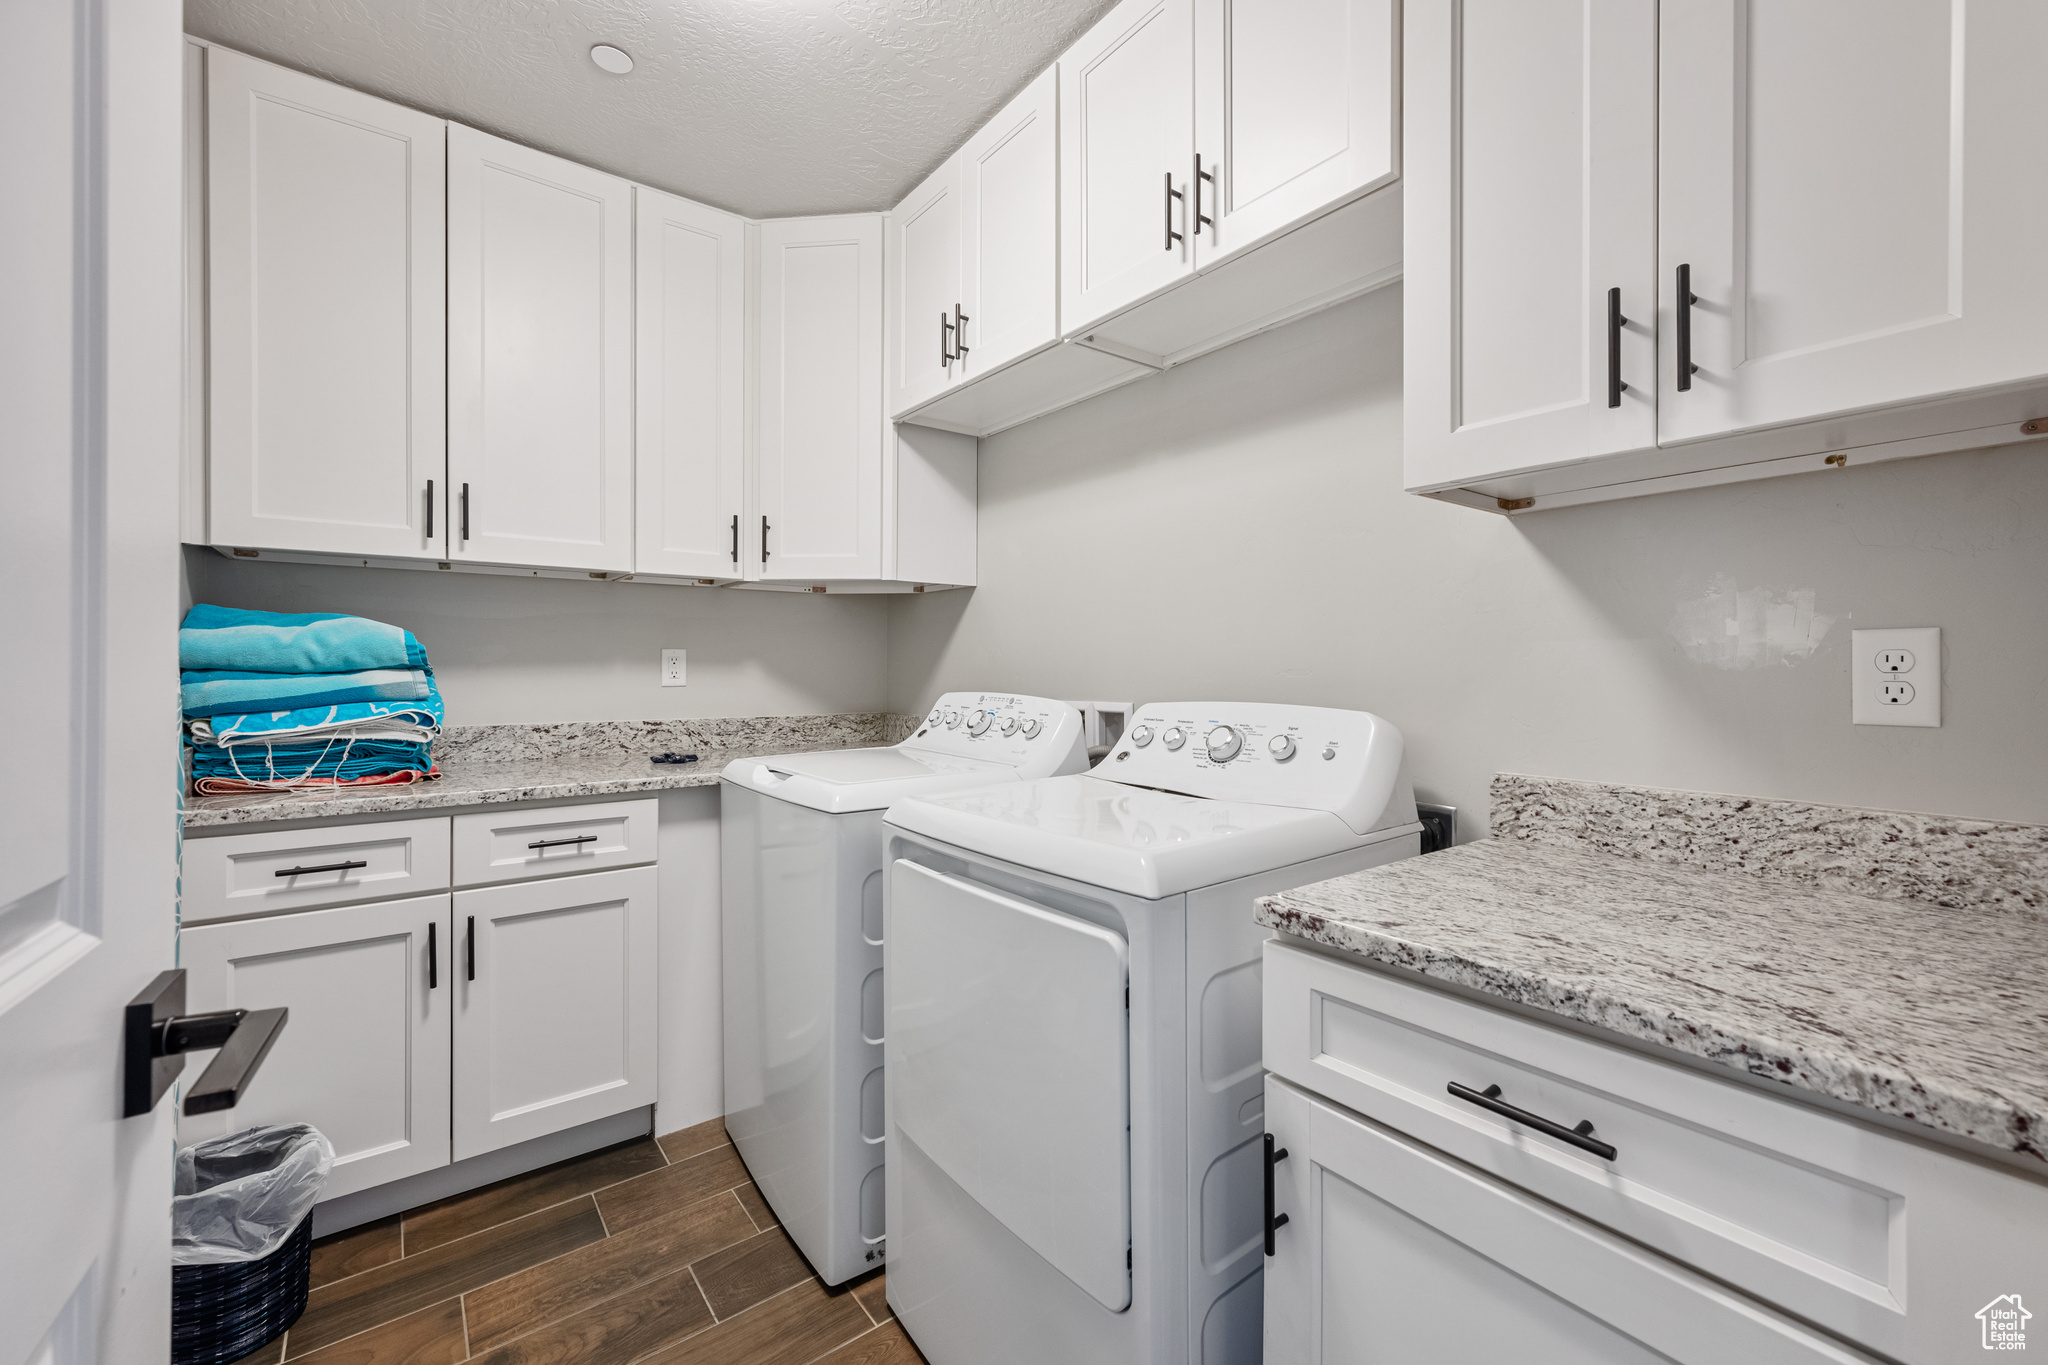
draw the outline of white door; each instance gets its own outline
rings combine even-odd
[[[1428,489],[1655,445],[1656,0],[1414,0],[1405,8],[1405,483]],[[1610,301],[1626,321],[1610,328]]]
[[[1206,180],[1197,181],[1192,208],[1211,221],[1195,234],[1196,263],[1203,269],[1360,194],[1393,181],[1400,170],[1400,5],[1393,0],[1196,0],[1197,150]]]
[[[541,881],[506,884],[455,892],[455,935],[459,948],[454,1029],[453,1150],[457,1161],[654,1102],[656,1071],[656,869],[643,867]]]
[[[2048,373],[2048,258],[2041,235],[2048,220],[2048,89],[2039,60],[2048,47],[2048,7],[2031,0],[1843,0],[1760,6],[1729,0],[1665,0],[1661,7],[1660,290],[1666,317],[1660,366],[1659,435],[1664,444],[2025,380]],[[1684,266],[1697,301],[1680,312],[1676,276]],[[1693,373],[1679,376],[1681,328],[1688,325]]]
[[[217,47],[206,53],[210,528],[215,544],[408,558],[441,558],[446,543],[444,213],[445,124],[439,119]]]
[[[969,321],[958,339],[967,348],[961,364],[964,377],[983,374],[1058,341],[1058,66],[1049,68],[969,140],[958,158],[963,208],[962,265],[964,311]]]
[[[8,479],[0,507],[0,614],[10,666],[0,690],[12,714],[37,718],[14,737],[0,794],[0,1168],[8,1173],[0,1211],[0,1361],[56,1365],[162,1361],[168,1357],[170,1203],[175,1092],[144,1116],[122,1119],[122,1008],[174,961],[178,429],[180,424],[180,9],[148,0],[45,0],[0,7],[0,303],[0,461]]]
[[[290,1017],[263,1065],[235,1110],[183,1120],[179,1139],[187,1144],[258,1124],[310,1123],[333,1142],[337,1161],[322,1198],[336,1197],[449,1164],[450,1025],[455,978],[448,894],[185,927],[180,936],[180,958],[188,973],[188,1009],[194,1012],[285,1007]]]
[[[745,224],[735,216],[644,187],[636,187],[636,457],[634,567],[637,574],[731,579],[740,576],[739,525],[743,510],[745,419]]]
[[[1407,1365],[1427,1361],[1512,1361],[1534,1365],[1841,1365],[1871,1359],[1823,1338],[1678,1265],[1271,1076],[1266,1081],[1266,1126],[1276,1148],[1274,1213],[1288,1220],[1275,1230],[1264,1277],[1265,1365]]]
[[[1194,168],[1193,0],[1123,0],[1060,59],[1061,143],[1061,326],[1071,336],[1174,283],[1194,269],[1189,187]]]
[[[882,231],[880,214],[766,221],[759,227],[759,415],[756,471],[757,523],[742,529],[748,577],[765,580],[873,579],[880,576],[882,399]]]
[[[911,192],[887,217],[887,287],[889,291],[891,414],[902,413],[942,393],[960,373],[957,333],[967,316],[962,273],[963,219],[960,159],[957,155]]]
[[[448,126],[448,309],[449,477],[452,487],[450,558],[469,561],[621,572],[632,566],[632,187],[623,180],[460,126]]]

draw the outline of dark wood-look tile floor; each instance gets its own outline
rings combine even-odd
[[[635,1365],[926,1365],[888,1310],[881,1273],[828,1291],[779,1227],[716,1120],[662,1137],[626,1143],[323,1239],[314,1245],[309,1308],[285,1336],[236,1365]]]

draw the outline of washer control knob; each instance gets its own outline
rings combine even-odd
[[[976,710],[970,717],[967,727],[970,734],[978,736],[987,731],[993,719],[990,713],[985,710]]]
[[[935,726],[941,722],[943,713],[940,709],[935,708],[930,715],[927,724]]]
[[[1000,724],[1000,731],[1005,737],[1015,734],[1019,728],[1019,721],[1017,717],[1005,715]]]
[[[1026,740],[1035,739],[1042,729],[1041,722],[1034,718],[1027,718],[1022,723],[1022,732]]]
[[[1276,734],[1268,742],[1269,753],[1276,762],[1288,762],[1296,753],[1296,744],[1294,738],[1285,734]]]
[[[1162,741],[1167,749],[1171,751],[1178,751],[1184,746],[1187,737],[1185,731],[1181,728],[1177,726],[1167,729],[1162,736]]]
[[[1150,727],[1142,724],[1133,728],[1130,734],[1131,741],[1134,746],[1140,748],[1148,746],[1154,738],[1154,734]]]
[[[1325,761],[1334,760],[1337,752],[1334,744],[1330,744],[1323,749],[1321,756]]]
[[[957,728],[961,719],[961,714],[957,709],[949,707],[944,710],[944,723],[949,728]]]
[[[1220,725],[1211,729],[1207,736],[1207,755],[1210,762],[1217,763],[1226,763],[1238,755],[1242,748],[1242,734],[1232,726]]]

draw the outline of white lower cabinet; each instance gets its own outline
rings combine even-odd
[[[179,1139],[187,1143],[264,1123],[311,1123],[331,1140],[337,1156],[325,1197],[344,1195],[446,1165],[450,1159],[450,1025],[455,984],[449,932],[450,896],[443,894],[187,927],[180,934],[180,960],[188,971],[187,1008],[194,1013],[235,1008],[288,1008],[287,1024],[240,1102],[233,1110],[182,1120]]]
[[[453,1109],[453,1152],[457,1161],[654,1101],[655,1096],[656,870],[642,867],[531,882],[511,883],[455,892],[454,905],[461,955],[455,990]]]

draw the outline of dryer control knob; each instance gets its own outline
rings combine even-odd
[[[1131,742],[1135,747],[1142,748],[1148,746],[1154,737],[1153,732],[1149,726],[1143,725],[1137,725],[1130,733]]]
[[[1005,736],[1014,735],[1019,728],[1019,720],[1014,716],[1005,716],[1000,723],[1000,732]]]
[[[1041,722],[1034,718],[1027,718],[1022,723],[1022,731],[1026,740],[1035,739],[1042,729]]]
[[[1242,736],[1234,727],[1221,725],[1213,728],[1207,735],[1207,755],[1210,761],[1216,763],[1225,763],[1237,756],[1242,747]]]
[[[960,722],[961,716],[960,711],[949,707],[944,711],[944,722],[948,728],[957,728]]]
[[[1296,742],[1291,736],[1284,734],[1277,734],[1270,739],[1267,747],[1273,759],[1278,762],[1286,762],[1294,756],[1296,751]]]
[[[1167,749],[1171,751],[1177,751],[1183,747],[1187,737],[1185,731],[1176,725],[1168,729],[1162,734],[1162,741]]]
[[[928,724],[935,726],[941,723],[943,712],[939,709],[935,708],[928,718]]]
[[[967,728],[970,734],[978,736],[986,732],[992,721],[992,715],[985,710],[978,710],[973,713],[968,722]]]

